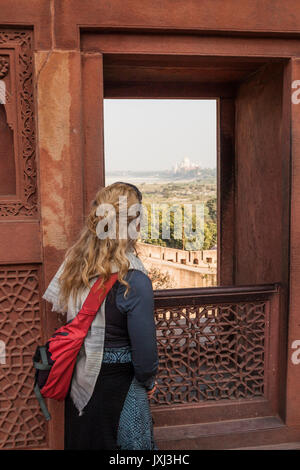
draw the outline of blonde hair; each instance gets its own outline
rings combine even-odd
[[[130,264],[126,254],[127,250],[133,250],[137,256],[136,243],[137,239],[130,237],[119,239],[119,217],[120,211],[119,196],[127,196],[127,206],[129,209],[132,204],[141,203],[141,195],[136,191],[134,186],[124,183],[118,182],[102,188],[97,192],[84,226],[77,241],[67,251],[65,255],[65,263],[63,271],[59,278],[61,287],[60,302],[64,311],[67,311],[68,299],[71,294],[77,302],[77,296],[84,287],[91,287],[90,282],[90,278],[100,275],[102,279],[99,289],[109,279],[111,272],[111,262],[114,262],[118,269],[118,280],[126,286],[125,297],[130,289],[129,283],[124,279],[128,271]],[[97,224],[105,216],[96,216],[97,208],[100,204],[108,204],[112,205],[115,211],[116,237],[112,238],[108,237],[103,239],[99,238],[96,231]],[[141,214],[129,216],[127,212],[127,226]],[[110,220],[109,216],[104,220]]]

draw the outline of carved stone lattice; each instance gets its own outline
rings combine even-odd
[[[10,73],[15,75],[19,90],[18,95],[14,97],[16,101],[20,117],[15,129],[19,137],[19,154],[17,157],[21,172],[21,185],[20,183],[21,196],[18,201],[9,201],[4,200],[0,202],[0,217],[10,217],[25,216],[29,218],[36,217],[38,211],[37,198],[37,177],[35,155],[35,139],[34,116],[33,85],[33,66],[32,43],[32,32],[27,30],[2,30],[0,33],[0,55],[3,48],[14,46],[18,46],[15,50],[17,55],[16,60],[17,66],[16,70],[11,68]]]
[[[155,314],[157,329],[157,336],[160,362],[159,367],[157,391],[152,400],[153,405],[181,404],[214,401],[225,399],[239,399],[264,396],[264,388],[265,365],[264,361],[265,349],[265,312],[266,302],[259,301],[254,303],[240,303],[164,308],[157,308]]]
[[[0,448],[7,449],[29,447],[45,447],[46,441],[46,431],[45,420],[40,411],[38,403],[33,392],[33,376],[32,357],[37,344],[41,342],[41,335],[39,292],[38,286],[39,282],[37,267],[33,266],[19,267],[2,268],[0,272],[0,338],[1,342],[0,373]]]

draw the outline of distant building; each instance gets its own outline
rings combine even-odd
[[[173,167],[173,172],[175,173],[179,173],[188,171],[192,170],[196,170],[201,168],[200,165],[192,162],[190,160],[188,157],[184,157],[182,161],[178,163],[176,163]]]
[[[217,250],[200,250],[190,251],[150,244],[138,241],[137,245],[139,254],[146,268],[150,273],[154,269],[156,273],[158,269],[162,275],[168,274],[171,280],[172,285],[167,287],[177,288],[200,287],[217,286]],[[160,287],[165,289],[165,286]]]

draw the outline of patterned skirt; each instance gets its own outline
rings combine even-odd
[[[149,401],[146,390],[135,378],[131,358],[131,353],[128,347],[120,348],[104,348],[103,360],[92,397],[84,409],[81,417],[68,394],[65,403],[65,450],[158,450],[154,440],[153,431],[153,420],[151,414]]]

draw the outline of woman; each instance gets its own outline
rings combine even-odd
[[[156,388],[155,379],[158,367],[158,357],[154,316],[154,305],[152,284],[143,265],[136,252],[136,243],[140,225],[142,196],[137,187],[128,183],[119,182],[100,189],[97,193],[84,227],[78,240],[67,252],[64,261],[42,297],[53,304],[52,309],[58,312],[67,312],[67,321],[72,320],[80,309],[90,289],[99,276],[106,282],[112,272],[118,272],[118,279],[106,297],[93,321],[77,359],[68,396],[65,401],[65,449],[104,449],[153,450],[157,449],[153,436],[153,421],[151,415],[149,401]]]

